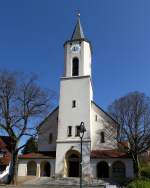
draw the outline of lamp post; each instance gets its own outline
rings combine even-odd
[[[84,122],[81,122],[80,125],[80,139],[81,149],[80,154],[81,152],[80,159],[80,188],[82,188],[82,146],[83,138],[84,134],[86,131],[84,124]]]

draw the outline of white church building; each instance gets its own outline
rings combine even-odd
[[[66,41],[64,45],[64,75],[60,79],[60,91],[59,106],[51,112],[39,126],[38,145],[38,152],[21,155],[18,162],[18,176],[35,176],[39,177],[43,176],[56,177],[80,177],[80,131],[79,127],[81,122],[83,122],[86,129],[83,139],[83,153],[82,151],[83,160],[82,165],[83,169],[82,173],[84,178],[120,178],[122,177],[133,178],[133,163],[131,157],[125,153],[118,150],[118,145],[116,137],[117,135],[117,127],[118,125],[116,121],[100,107],[94,102],[93,97],[91,66],[92,64],[92,49],[90,41],[85,36],[80,21],[79,15],[78,17],[76,25],[70,40]]]

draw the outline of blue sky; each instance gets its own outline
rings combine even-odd
[[[97,103],[106,110],[108,105],[115,99],[132,91],[137,90],[145,93],[150,97],[150,20],[150,0],[12,0],[0,1],[0,69],[4,69],[21,71],[27,73],[35,73],[39,75],[40,85],[45,88],[55,89],[59,94],[59,79],[63,72],[64,55],[63,46],[64,42],[71,37],[76,21],[76,10],[79,9],[81,13],[81,20],[86,37],[92,42],[93,52],[93,60],[92,64],[94,97]]]

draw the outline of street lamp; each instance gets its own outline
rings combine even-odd
[[[82,188],[82,145],[84,133],[86,132],[86,129],[84,125],[84,122],[81,122],[80,125],[80,139],[81,149],[80,154],[81,152],[80,159],[80,188]]]

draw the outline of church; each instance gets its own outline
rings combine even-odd
[[[117,129],[118,123],[107,113],[100,107],[96,103],[93,99],[92,78],[92,46],[90,41],[85,37],[79,15],[78,15],[76,24],[72,35],[70,39],[64,43],[64,75],[60,79],[60,91],[59,106],[52,111],[39,126],[38,143],[38,152],[21,155],[18,160],[18,176],[35,176],[40,177],[44,176],[51,177],[80,177],[80,159],[81,155],[80,140],[80,123],[84,124],[85,130],[82,143],[82,174],[83,178],[103,179],[104,178],[131,178],[134,176],[133,171],[133,162],[130,156],[118,149],[117,136]]]

